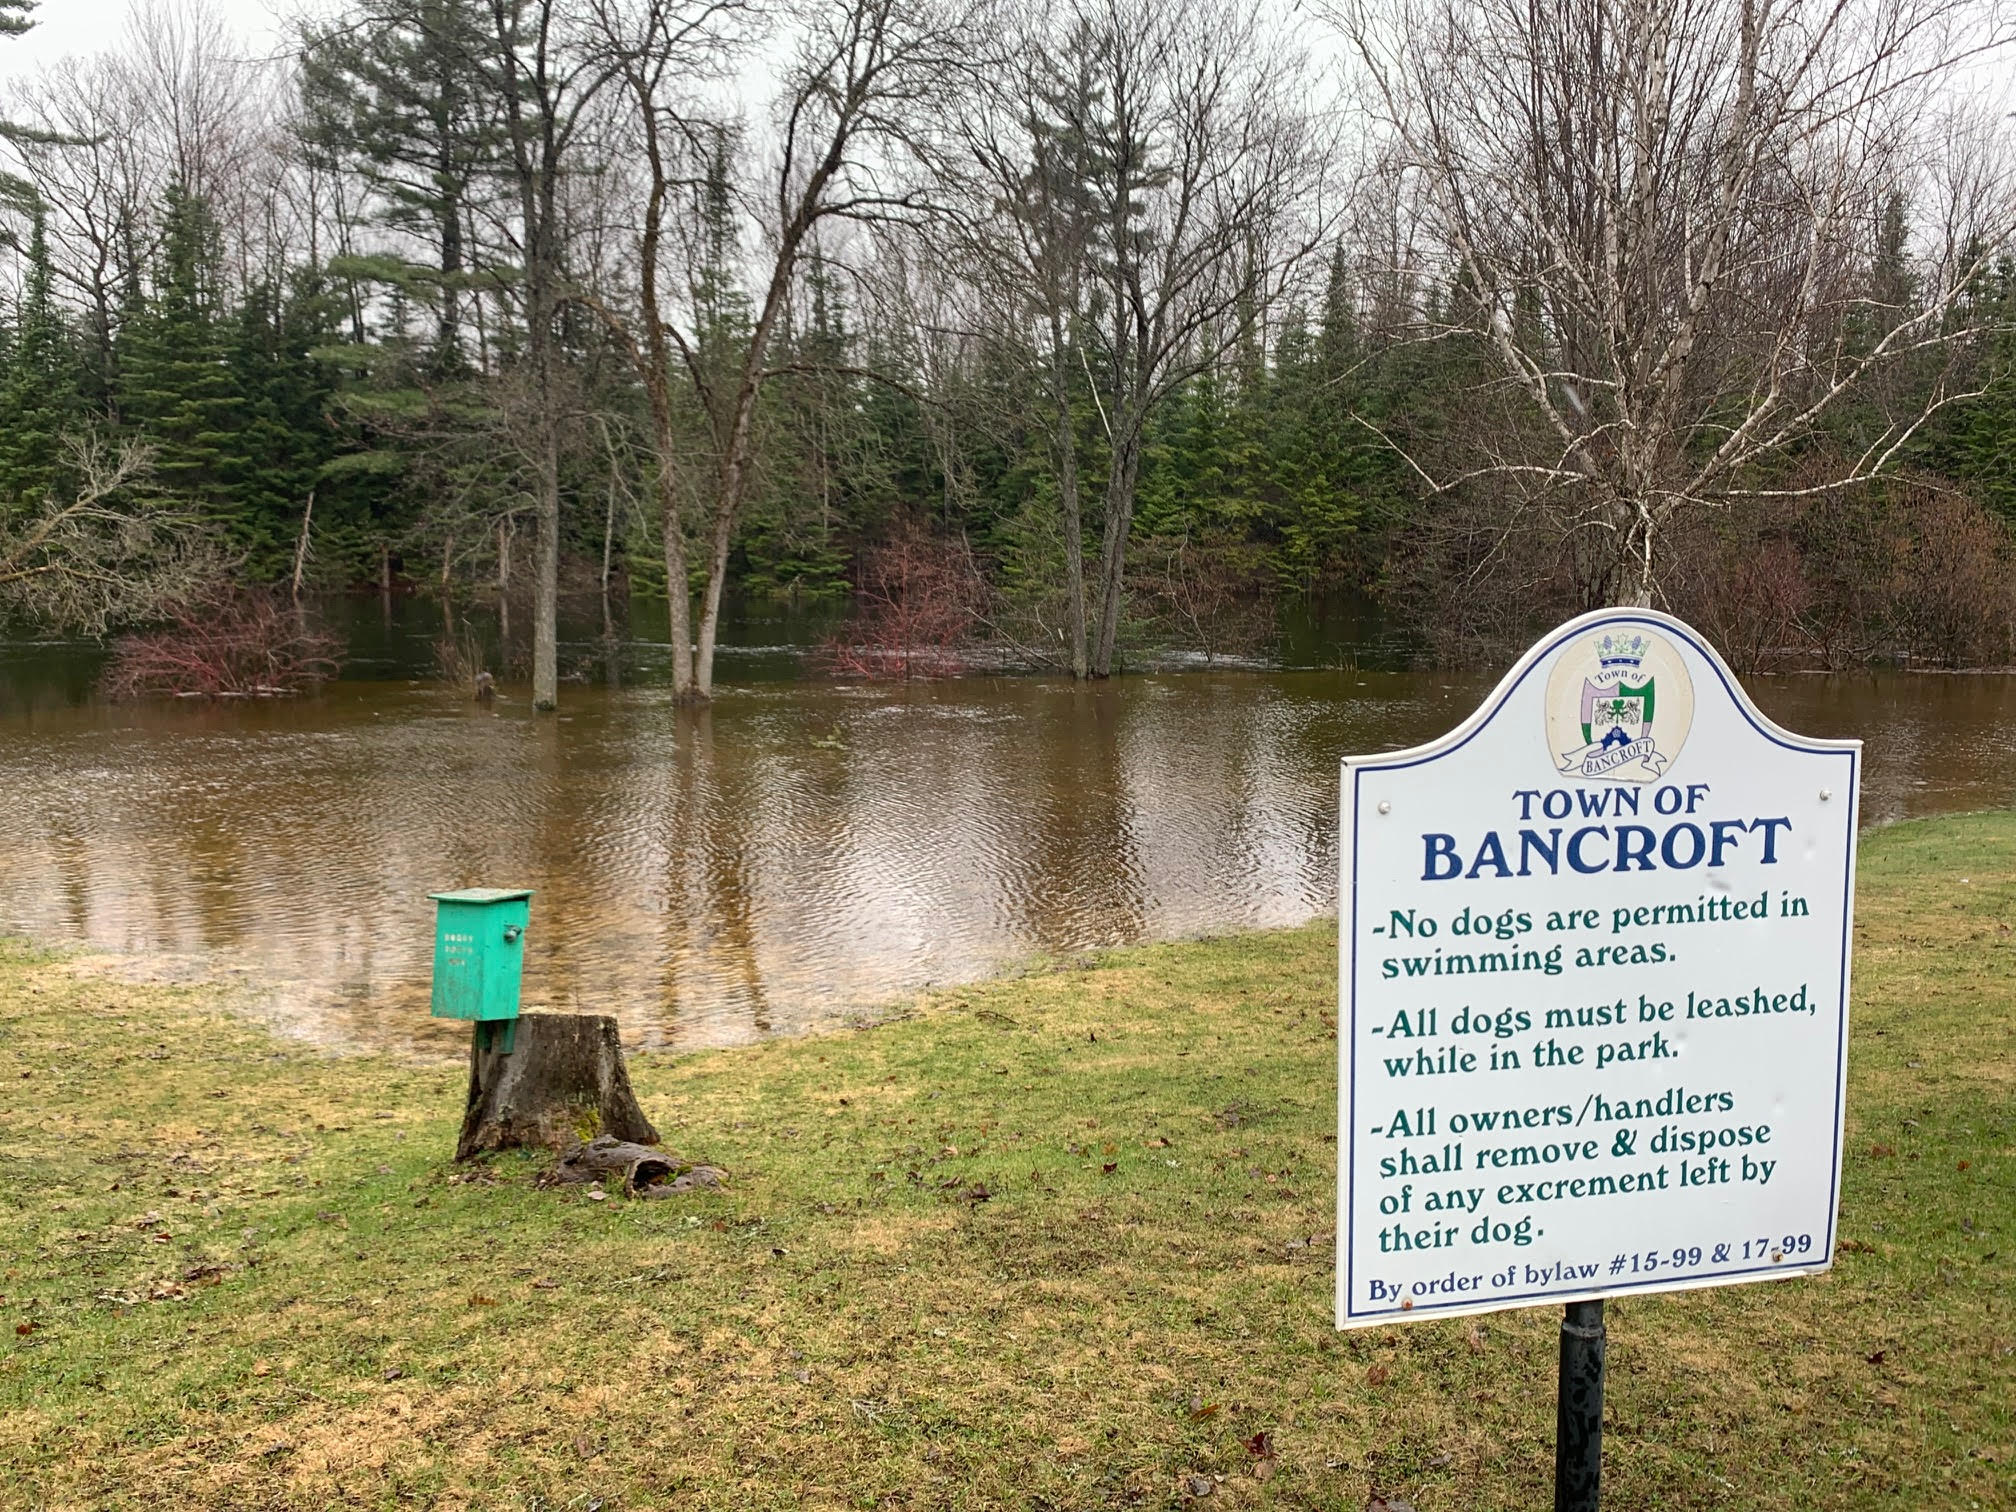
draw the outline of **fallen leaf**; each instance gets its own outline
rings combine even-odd
[[[1470,1353],[1479,1354],[1485,1350],[1486,1333],[1482,1326],[1473,1324],[1467,1332],[1466,1340]]]
[[[589,1192],[586,1194],[589,1200],[598,1202],[607,1200],[607,1192],[598,1188]]]
[[[1259,1460],[1254,1464],[1252,1472],[1255,1479],[1263,1483],[1271,1479],[1275,1469],[1275,1461],[1271,1458],[1264,1458]]]
[[[37,1331],[39,1326],[32,1322],[25,1322],[15,1325],[15,1333],[19,1336],[27,1336]]]
[[[1375,1496],[1367,1504],[1366,1512],[1416,1512],[1412,1504],[1404,1499],[1394,1498],[1382,1498]]]
[[[1183,1492],[1194,1498],[1203,1498],[1211,1495],[1214,1489],[1214,1484],[1209,1477],[1202,1475],[1192,1475],[1184,1479]]]
[[[388,1382],[400,1379],[404,1374],[403,1370],[395,1366],[382,1371],[381,1380]]]
[[[1866,1362],[1872,1365],[1879,1365],[1883,1363],[1888,1350],[1880,1349],[1865,1356]]]
[[[1262,1459],[1271,1459],[1275,1453],[1270,1434],[1267,1430],[1261,1430],[1244,1441],[1249,1454]]]
[[[496,1305],[495,1299],[479,1294],[473,1294],[468,1301],[468,1305],[472,1307],[487,1307]]]
[[[1218,1403],[1200,1404],[1194,1405],[1189,1414],[1190,1421],[1201,1421],[1215,1416],[1221,1409]]]
[[[1963,1159],[1957,1163],[1957,1169],[1964,1172],[1969,1169],[1971,1165],[1971,1161]]]
[[[1102,1174],[1111,1175],[1117,1171],[1117,1163],[1109,1162],[1102,1165]]]
[[[1375,1364],[1369,1368],[1366,1374],[1366,1384],[1373,1387],[1383,1386],[1388,1381],[1390,1374],[1389,1368],[1383,1364]]]

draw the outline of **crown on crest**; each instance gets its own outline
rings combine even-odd
[[[1642,634],[1623,635],[1606,633],[1597,643],[1596,648],[1600,665],[1603,669],[1618,668],[1638,668],[1648,647],[1648,639]]]

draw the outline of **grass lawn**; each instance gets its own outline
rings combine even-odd
[[[276,1040],[201,989],[131,987],[17,945],[0,954],[0,1507],[67,1508],[1171,1507],[1179,1502],[1357,1510],[1375,1489],[1431,1512],[1549,1504],[1556,1308],[1337,1335],[1330,1326],[1334,1173],[1334,929],[1325,927],[1115,952],[1092,963],[935,995],[881,1026],[731,1051],[635,1059],[636,1090],[674,1150],[730,1168],[731,1190],[652,1204],[530,1188],[531,1159],[452,1166],[464,1071],[379,1057],[334,1058]],[[1842,1250],[1828,1277],[1612,1303],[1605,1504],[1621,1508],[2016,1507],[2016,814],[1920,822],[1868,835],[1863,848]]]

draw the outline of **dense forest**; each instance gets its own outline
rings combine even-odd
[[[2016,279],[2005,119],[1964,90],[2005,41],[1989,8],[1924,0],[1575,0],[1537,9],[1498,0],[1286,7],[1246,0],[360,0],[327,6],[272,57],[255,58],[199,0],[159,0],[104,49],[26,79],[4,108],[6,277],[0,365],[0,614],[84,634],[241,614],[249,588],[282,601],[362,585],[504,604],[541,704],[555,701],[558,596],[667,599],[679,691],[710,697],[721,604],[728,595],[827,595],[860,606],[840,667],[870,673],[973,638],[1078,677],[1106,677],[1149,644],[1232,651],[1263,639],[1273,605],[1340,589],[1373,594],[1431,657],[1491,657],[1568,612],[1613,602],[1666,606],[1700,621],[1742,667],[2016,661]],[[0,3],[0,33],[33,25],[33,5]]]

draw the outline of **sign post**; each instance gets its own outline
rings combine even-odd
[[[1585,615],[1540,640],[1461,727],[1428,746],[1344,762],[1341,801],[1338,1327],[1347,1328],[1536,1305],[1562,1304],[1556,1512],[1593,1512],[1598,1505],[1606,1297],[1816,1274],[1832,1264],[1840,1167],[1860,742],[1795,737],[1763,717],[1703,637],[1657,611],[1619,608]]]

